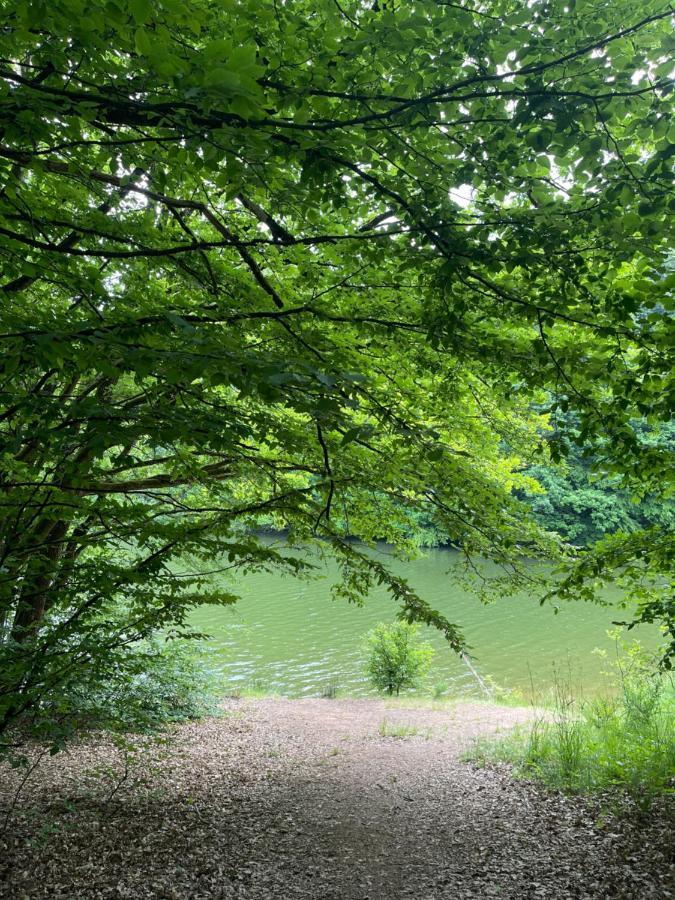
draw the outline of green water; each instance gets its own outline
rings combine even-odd
[[[334,680],[342,693],[365,696],[372,693],[363,676],[363,636],[377,621],[393,621],[397,607],[383,589],[375,590],[362,607],[330,599],[329,588],[336,571],[329,563],[321,580],[305,582],[284,576],[267,574],[251,575],[222,585],[242,595],[236,607],[204,607],[194,612],[190,623],[211,635],[210,647],[229,689],[259,688],[292,697],[318,695]],[[429,551],[425,557],[406,563],[396,562],[391,568],[404,575],[423,598],[464,629],[476,670],[506,688],[521,692],[527,697],[546,694],[558,680],[570,682],[576,691],[589,696],[605,690],[607,681],[602,674],[608,664],[592,651],[602,647],[614,655],[615,644],[607,635],[613,619],[624,619],[626,611],[580,603],[565,604],[557,615],[550,606],[540,607],[537,597],[510,597],[487,606],[461,588],[448,570],[457,559],[456,551],[440,549]],[[449,695],[480,693],[475,677],[433,629],[424,629],[424,635],[437,649],[427,689],[440,682],[447,683]],[[647,645],[657,644],[655,628],[632,632]],[[386,547],[377,551],[386,557]]]

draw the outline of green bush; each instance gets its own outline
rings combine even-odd
[[[675,781],[675,690],[672,674],[653,672],[651,665],[638,648],[632,647],[625,662],[619,663],[616,695],[579,704],[565,691],[559,690],[552,716],[538,719],[530,728],[517,730],[495,743],[484,742],[472,753],[473,759],[506,761],[516,765],[516,773],[537,778],[552,787],[572,793],[587,793],[618,789],[628,792],[640,809],[648,809],[657,795],[671,792]]]
[[[401,689],[417,687],[428,671],[434,651],[431,645],[418,639],[419,626],[400,621],[392,624],[380,623],[367,634],[366,645],[368,652],[367,673],[372,683],[377,689],[390,695],[399,695]]]
[[[187,640],[165,640],[150,638],[119,649],[105,664],[95,660],[89,665],[74,668],[71,675],[46,691],[41,701],[19,719],[9,742],[0,746],[0,751],[33,739],[50,744],[54,753],[60,750],[70,738],[85,732],[100,730],[118,733],[155,731],[170,723],[182,722],[215,712],[217,701],[222,694],[219,673],[209,664],[206,651]]]
[[[152,730],[168,723],[185,721],[197,718],[214,711],[218,700],[222,695],[219,673],[208,661],[208,654],[203,646],[197,647],[193,643],[179,640],[167,641],[151,640],[137,648],[125,677],[121,678],[111,691],[100,685],[96,686],[95,698],[97,710],[107,709],[106,717],[110,724],[130,730]]]

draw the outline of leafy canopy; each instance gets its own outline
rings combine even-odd
[[[281,555],[259,543],[252,531],[263,514],[288,531],[291,547],[319,538],[338,552],[345,572],[340,591],[357,600],[374,581],[387,583],[405,618],[436,624],[459,649],[462,633],[387,570],[344,541],[346,534],[392,540],[402,547],[420,509],[467,552],[491,555],[511,574],[522,552],[551,556],[557,547],[530,522],[511,491],[533,486],[520,467],[536,451],[545,419],[530,412],[532,401],[550,397],[553,456],[564,451],[568,407],[580,417],[573,440],[594,444],[601,464],[630,490],[663,491],[670,461],[660,445],[642,447],[631,423],[635,415],[664,420],[670,407],[668,230],[672,209],[671,14],[665,3],[585,0],[381,3],[253,0],[108,0],[2,0],[0,42],[0,497],[0,610],[5,630],[0,720],[4,725],[38,702],[75,667],[106,662],[113,648],[146,636],[159,626],[182,630],[191,604],[234,600],[209,580],[212,569],[281,567],[300,573],[307,564],[302,554]],[[669,537],[630,536],[655,568],[668,558]],[[189,576],[175,574],[177,559],[192,561]]]

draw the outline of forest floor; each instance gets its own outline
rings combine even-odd
[[[496,898],[620,898],[675,898],[669,857],[673,846],[668,810],[660,806],[642,820],[623,803],[565,797],[511,777],[506,769],[478,768],[460,758],[473,739],[526,721],[533,711],[465,703],[439,708],[415,707],[372,700],[334,700],[228,699],[222,717],[173,729],[165,742],[144,741],[132,754],[104,742],[87,742],[53,758],[45,757],[24,787],[0,839],[0,896],[10,898],[134,898],[270,900],[364,900]],[[0,772],[0,828],[22,776],[20,772]]]

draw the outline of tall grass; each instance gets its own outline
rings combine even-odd
[[[573,793],[589,793],[619,789],[629,794],[640,809],[648,809],[657,795],[674,792],[675,784],[675,687],[672,675],[653,671],[651,664],[638,647],[633,646],[622,660],[616,664],[615,693],[606,697],[578,703],[567,684],[558,682],[553,709],[526,728],[518,729],[495,741],[483,741],[468,755],[478,762],[505,761],[513,765],[517,774],[538,779],[554,788]]]

